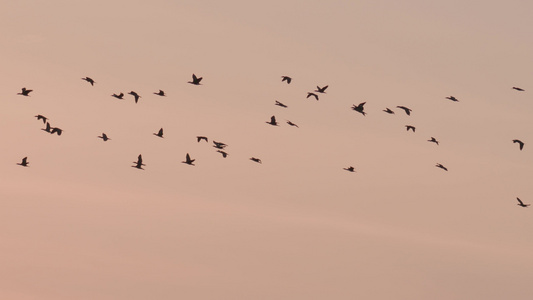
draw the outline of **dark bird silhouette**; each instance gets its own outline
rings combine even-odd
[[[312,96],[318,101],[319,100],[318,95],[314,94],[316,93],[308,92],[307,95],[306,99],[307,98],[308,98]]]
[[[412,130],[414,133],[416,129],[414,126],[409,125],[405,125],[407,131]]]
[[[314,91],[320,93],[325,93],[325,91],[328,87],[328,85],[327,85],[323,87],[322,88],[318,86],[317,85],[317,89]]]
[[[46,124],[46,128],[42,129],[40,129],[49,133],[51,132],[51,127],[48,121]]]
[[[387,108],[384,110],[383,111],[389,114],[394,114],[394,111],[390,110],[392,109]]]
[[[159,92],[154,92],[155,95],[162,96],[166,96],[165,92],[163,90],[159,90]]]
[[[292,78],[288,76],[282,76],[282,82],[285,81],[288,83],[286,84],[290,84],[292,80]]]
[[[459,100],[453,96],[450,96],[445,98],[455,102],[459,102]]]
[[[266,123],[274,126],[278,126],[278,122],[277,124],[275,116],[272,116],[270,122],[266,122]]]
[[[200,142],[202,140],[206,140],[204,141],[208,142],[208,138],[204,136],[197,136],[197,142]]]
[[[217,150],[217,152],[221,153],[223,157],[224,158],[225,158],[229,155],[224,151],[220,150]]]
[[[437,167],[442,169],[446,171],[448,171],[448,169],[441,164],[439,163],[437,163],[436,166]]]
[[[139,96],[136,92],[132,91],[131,91],[127,94],[133,95],[135,100],[135,102],[136,104],[141,96]]]
[[[522,207],[527,207],[531,205],[529,204],[524,204],[521,200],[521,199],[517,197],[517,199],[519,203],[516,205],[518,205]]]
[[[227,145],[221,142],[219,142],[213,141],[214,145],[213,147],[217,148],[218,149],[224,149]]]
[[[275,103],[275,105],[285,108],[286,108],[288,107],[284,104],[276,100]]]
[[[27,89],[24,87],[23,86],[21,93],[17,93],[17,95],[29,96],[29,93],[33,91],[34,90]]]
[[[524,91],[524,89],[517,87],[511,87],[515,90],[520,91]]]
[[[254,161],[254,162],[262,164],[262,163],[261,159],[253,157],[251,157],[250,160]]]
[[[439,142],[433,137],[432,136],[430,140],[427,141],[435,143],[438,145],[439,145]]]
[[[63,130],[59,128],[55,127],[52,127],[50,133],[52,134],[57,133],[58,137],[59,136],[62,134]]]
[[[35,117],[39,120],[43,120],[43,123],[47,124],[46,123],[48,119],[48,118],[42,115],[36,115]]]
[[[86,77],[81,79],[84,80],[88,82],[93,86],[94,86],[95,81],[89,77]]]
[[[195,159],[191,159],[189,154],[187,152],[186,156],[186,160],[181,162],[186,164],[193,165],[194,167],[193,161],[194,163]]]
[[[343,169],[348,171],[351,172],[355,172],[355,168],[352,166],[351,166],[347,168],[343,168]]]
[[[132,166],[132,167],[144,170],[144,169],[141,167],[146,165],[143,162],[142,156],[143,155],[139,154],[137,162],[132,162],[136,165]]]
[[[108,138],[108,136],[104,133],[102,133],[102,136],[98,136],[98,138],[102,138],[104,142],[108,140],[110,140],[110,138]]]
[[[404,106],[398,106],[396,107],[404,110],[406,114],[410,116],[412,110]]]
[[[163,128],[162,128],[157,132],[159,133],[153,133],[153,135],[155,135],[161,138],[163,138]]]
[[[519,145],[520,150],[522,150],[524,146],[524,144],[521,140],[515,139],[514,138],[513,143],[518,143]]]
[[[363,102],[356,106],[355,103],[352,107],[352,109],[364,115],[366,115],[366,112],[364,112],[364,106],[366,102]]]
[[[287,124],[290,124],[288,125],[293,126],[298,128],[300,127],[296,124],[288,120],[287,119]]]
[[[201,80],[203,79],[202,77],[198,78],[194,73],[192,76],[193,80],[191,81],[189,81],[187,82],[195,85],[200,85]]]
[[[24,157],[21,162],[22,163],[17,163],[17,165],[20,165],[24,167],[27,167],[29,163],[27,160],[27,157]]]
[[[115,98],[123,100],[124,93],[122,93],[118,94],[118,95],[114,93],[113,95],[112,93],[112,97],[116,97]]]

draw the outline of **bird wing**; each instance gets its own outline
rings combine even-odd
[[[517,197],[518,198],[516,198],[521,205],[525,205],[524,204],[521,200],[521,199]]]

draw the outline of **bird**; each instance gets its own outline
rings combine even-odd
[[[49,133],[51,132],[51,127],[48,121],[46,124],[46,128],[42,129],[40,129]]]
[[[118,99],[121,99],[122,101],[124,94],[125,93],[121,93],[117,95],[118,94],[115,94],[115,93],[110,96],[114,97]]]
[[[442,169],[446,171],[448,171],[448,169],[441,164],[439,163],[437,163],[436,166],[437,167]]]
[[[202,77],[198,78],[195,74],[192,74],[193,81],[189,81],[187,82],[195,85],[200,85],[201,80],[203,79]]]
[[[275,105],[285,108],[287,108],[287,105],[284,104],[276,100],[275,103]]]
[[[430,140],[427,141],[435,143],[438,145],[439,145],[439,142],[433,137],[432,136]]]
[[[322,88],[318,86],[317,85],[317,89],[314,91],[320,93],[325,93],[325,91],[328,87],[328,85],[327,85],[323,87]]]
[[[522,150],[524,146],[524,144],[521,140],[515,139],[514,138],[513,143],[518,143],[519,145],[520,150]]]
[[[394,111],[390,110],[392,109],[387,108],[384,110],[383,111],[389,114],[394,114]]]
[[[225,158],[228,156],[228,152],[227,154],[226,152],[221,150],[217,150],[217,152],[221,153],[224,159]]]
[[[266,123],[274,126],[278,126],[278,122],[277,124],[275,116],[272,116],[270,122],[266,122]]]
[[[162,96],[166,96],[165,92],[163,90],[159,90],[159,92],[154,92],[155,95]]]
[[[136,104],[141,96],[139,96],[136,92],[132,91],[131,91],[127,94],[133,95],[135,99],[135,102]]]
[[[296,124],[288,120],[287,119],[287,124],[290,124],[288,125],[293,126],[298,128],[300,127]]]
[[[282,76],[282,82],[285,81],[288,83],[286,84],[290,84],[292,80],[292,78],[288,76]]]
[[[409,125],[405,125],[407,131],[412,130],[414,133],[416,129],[414,126]]]
[[[218,149],[224,149],[227,145],[221,142],[219,142],[213,141],[214,145],[213,147],[217,148]]]
[[[89,77],[84,77],[86,78],[81,78],[81,79],[86,81],[89,82],[93,87],[95,82],[95,81]]]
[[[453,96],[450,96],[445,98],[455,102],[459,102],[459,100]]]
[[[21,162],[22,163],[17,163],[17,165],[20,165],[24,167],[28,167],[29,162],[27,161],[27,157],[24,157]]]
[[[55,127],[52,127],[50,133],[52,134],[57,133],[58,137],[59,136],[61,135],[63,130],[59,128]]]
[[[306,99],[307,98],[308,98],[312,96],[318,101],[319,100],[318,95],[314,94],[316,93],[308,92],[307,95]]]
[[[137,162],[132,162],[136,165],[132,166],[132,167],[144,170],[142,167],[143,166],[145,166],[145,164],[143,164],[143,161],[142,156],[143,155],[139,154]]]
[[[407,115],[411,115],[410,114],[412,110],[404,106],[397,106],[397,108],[403,109],[406,113]]]
[[[29,96],[29,93],[33,91],[34,90],[26,89],[24,86],[21,90],[23,91],[21,93],[17,93],[17,95]]]
[[[522,207],[527,207],[531,205],[529,204],[524,204],[521,200],[521,199],[517,197],[517,199],[519,203],[516,205],[518,205]]]
[[[43,123],[47,124],[46,123],[48,119],[48,118],[44,116],[39,114],[39,115],[34,116],[39,120],[43,120]]]
[[[360,103],[360,104],[356,106],[355,103],[352,107],[352,109],[364,115],[366,115],[366,113],[364,111],[364,106],[366,102],[364,102]]]
[[[347,168],[343,168],[343,169],[348,171],[351,172],[355,172],[355,168],[352,166],[351,166]]]
[[[153,133],[153,135],[155,135],[161,138],[163,138],[163,128],[162,128],[157,132],[159,133]]]
[[[258,163],[262,164],[262,163],[261,159],[253,157],[251,157],[250,160],[251,160]]]
[[[98,138],[102,138],[104,142],[108,140],[110,140],[110,138],[108,138],[108,136],[104,133],[102,133],[102,136],[98,136]]]
[[[208,142],[208,138],[204,136],[197,136],[197,142],[200,142],[202,140],[206,140],[204,141]]]
[[[512,89],[519,91],[524,91],[524,89],[517,87],[512,87]]]
[[[193,161],[194,163],[195,159],[191,159],[189,153],[187,153],[186,156],[186,160],[181,162],[186,164],[193,165],[194,167]]]

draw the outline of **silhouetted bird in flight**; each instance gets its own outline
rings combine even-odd
[[[414,126],[409,125],[405,125],[407,131],[412,130],[414,133],[416,129]]]
[[[323,87],[322,88],[318,86],[317,85],[317,89],[314,91],[320,93],[325,93],[325,91],[328,87],[328,85],[327,85]]]
[[[118,94],[118,95],[114,93],[113,95],[112,93],[112,97],[116,97],[115,98],[123,100],[124,93],[122,93]]]
[[[197,142],[200,142],[202,140],[206,140],[204,141],[208,142],[208,138],[204,136],[197,136]]]
[[[213,147],[217,148],[218,149],[224,149],[227,145],[221,142],[219,142],[213,141],[214,145]]]
[[[287,124],[290,124],[288,125],[293,126],[298,128],[300,127],[296,124],[288,120],[287,119]]]
[[[28,94],[34,90],[27,89],[24,87],[23,86],[22,91],[21,93],[17,93],[17,95],[29,96],[30,95]]]
[[[163,90],[159,90],[159,92],[154,92],[155,95],[162,96],[166,96],[165,92]]]
[[[46,123],[48,119],[48,118],[42,115],[36,115],[35,117],[39,120],[43,120],[43,123],[47,124]]]
[[[261,159],[253,157],[252,157],[249,159],[253,161],[261,164],[262,163]]]
[[[516,205],[518,205],[522,207],[527,207],[531,205],[529,204],[524,204],[521,200],[521,199],[517,197],[517,199],[519,203]]]
[[[275,105],[285,108],[286,108],[288,107],[284,104],[276,100],[275,103]]]
[[[58,137],[59,136],[61,135],[63,130],[59,128],[55,127],[52,127],[50,133],[52,134],[57,133]]]
[[[363,102],[356,106],[355,104],[354,106],[353,104],[352,109],[364,115],[366,115],[366,113],[364,111],[364,106],[366,102]]]
[[[193,81],[189,81],[187,82],[195,85],[200,85],[201,80],[203,79],[202,77],[198,78],[195,74],[192,75]]]
[[[274,126],[278,126],[278,122],[277,124],[275,116],[272,116],[270,122],[266,122],[266,123]]]
[[[137,162],[132,162],[136,165],[132,166],[132,167],[144,170],[142,167],[143,166],[145,166],[145,164],[143,164],[143,161],[142,156],[143,155],[139,154]]]
[[[307,95],[306,99],[307,98],[308,98],[312,96],[318,101],[319,100],[318,95],[314,94],[316,93],[308,92]]]
[[[521,140],[515,139],[514,138],[513,143],[518,143],[519,145],[520,150],[522,150],[524,146],[524,144]]]
[[[17,163],[17,165],[20,165],[24,167],[27,167],[29,163],[27,160],[27,157],[24,157],[21,162],[22,163]]]
[[[524,91],[524,89],[518,87],[514,87],[512,88],[518,91]]]
[[[108,136],[104,133],[102,133],[102,136],[98,136],[98,138],[102,138],[104,142],[108,140],[110,140],[110,138],[108,138]]]
[[[442,169],[446,171],[448,171],[448,169],[441,164],[439,163],[437,163],[436,166],[437,167]]]
[[[186,156],[186,160],[181,162],[186,164],[193,165],[194,167],[193,161],[194,163],[195,159],[191,159],[189,154],[187,152]]]
[[[347,168],[343,168],[343,169],[348,171],[351,172],[355,172],[355,168],[352,166],[351,166]]]
[[[161,138],[163,138],[163,128],[162,128],[157,132],[159,133],[153,133],[153,135],[155,135]]]
[[[403,109],[407,115],[411,115],[410,114],[412,110],[404,106],[397,106],[397,108]]]
[[[93,86],[94,86],[95,81],[89,77],[86,77],[81,79],[84,80],[88,82]]]
[[[453,96],[450,96],[445,98],[455,102],[459,102],[459,100]]]
[[[136,104],[141,96],[139,96],[136,92],[132,91],[131,91],[127,94],[133,95],[135,99],[135,102]]]
[[[435,143],[438,145],[439,145],[439,142],[433,137],[432,136],[430,140],[427,141]]]
[[[221,153],[223,157],[224,158],[225,158],[229,155],[224,151],[220,150],[217,150],[217,152]]]
[[[288,76],[282,76],[282,82],[285,81],[288,83],[286,84],[290,84],[292,80],[292,78]]]
[[[390,110],[392,109],[387,108],[384,110],[383,111],[389,114],[394,114],[394,111]]]
[[[40,129],[44,131],[45,131],[49,133],[51,132],[51,127],[48,121],[46,124],[46,128],[44,129]]]

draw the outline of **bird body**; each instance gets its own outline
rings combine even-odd
[[[204,136],[197,136],[197,142],[200,142],[202,140],[206,140],[204,141],[208,142],[208,138]]]
[[[98,136],[98,138],[102,138],[104,142],[108,140],[110,140],[110,138],[108,138],[108,136],[104,133],[102,133],[102,136]]]
[[[282,82],[285,81],[288,83],[286,84],[290,84],[292,80],[292,78],[288,76],[282,76]]]
[[[141,167],[144,166],[146,165],[142,163],[144,162],[143,161],[142,156],[143,155],[139,154],[137,162],[132,162],[136,165],[131,166],[135,168],[145,170]]]
[[[81,79],[84,80],[88,82],[93,86],[94,86],[95,81],[89,77],[86,77]]]
[[[135,103],[138,103],[138,101],[141,96],[139,96],[136,92],[132,91],[131,91],[127,94],[133,95],[135,100]]]
[[[112,93],[112,96],[118,99],[124,100],[123,99],[124,93],[122,93],[118,94],[118,95],[114,93],[113,95]]]
[[[266,123],[274,126],[278,126],[278,124],[276,120],[275,116],[272,116],[270,122],[266,122]]]
[[[521,200],[521,199],[517,197],[517,199],[519,203],[516,205],[518,205],[522,207],[527,207],[531,205],[529,204],[524,204]]]
[[[522,150],[524,146],[524,142],[520,141],[522,140],[515,139],[514,138],[513,143],[518,143],[519,145],[519,149]]]
[[[189,153],[187,153],[186,156],[186,160],[181,162],[187,164],[189,165],[193,165],[194,167],[193,161],[194,163],[195,159],[191,159]]]
[[[306,99],[307,98],[308,98],[312,96],[313,97],[318,101],[319,100],[318,95],[314,94],[316,93],[308,92],[307,95]]]
[[[17,93],[17,95],[29,96],[29,93],[33,91],[34,90],[26,89],[24,86],[21,90],[21,93]]]
[[[343,168],[343,169],[348,171],[351,172],[355,172],[355,168],[352,166],[351,166],[347,168]]]
[[[412,110],[411,109],[404,106],[398,106],[396,107],[404,110],[406,114],[410,116]]]
[[[226,158],[228,155],[229,154],[222,150],[217,150],[217,152],[222,154],[223,158]]]
[[[155,135],[161,138],[163,138],[163,128],[162,128],[157,132],[159,133],[153,133],[153,135]]]
[[[395,114],[394,111],[390,110],[392,109],[387,108],[384,110],[383,111],[389,114]]]
[[[258,163],[262,164],[262,163],[261,159],[253,157],[251,157],[250,160],[251,160]]]
[[[442,169],[446,171],[448,171],[448,169],[441,164],[439,163],[437,163],[436,166],[437,167]]]
[[[42,115],[36,115],[35,117],[39,120],[43,120],[43,123],[46,124],[48,118]]]
[[[517,87],[513,87],[514,90],[520,91],[524,91],[524,89]]]
[[[61,135],[63,130],[59,128],[55,127],[52,127],[50,133],[52,134],[57,133],[58,137],[59,136]]]
[[[198,78],[194,73],[192,76],[193,80],[192,81],[188,81],[188,83],[195,85],[200,85],[201,80],[203,79],[202,77]]]
[[[407,131],[412,130],[414,133],[416,129],[414,126],[409,125],[405,125]]]
[[[213,141],[214,145],[213,147],[217,148],[218,149],[224,149],[227,145],[225,143]]]
[[[29,162],[27,161],[27,157],[24,157],[21,162],[22,163],[17,163],[17,165],[20,165],[24,167],[28,167]]]
[[[364,111],[364,106],[366,103],[367,102],[364,102],[360,103],[360,104],[356,106],[355,103],[352,107],[352,109],[364,115],[366,115],[366,113]]]
[[[51,132],[51,127],[49,123],[50,122],[46,122],[46,128],[42,129],[40,130],[42,130],[49,133]]]
[[[162,96],[166,96],[165,92],[163,90],[159,90],[159,92],[154,92],[155,95]]]
[[[445,98],[455,102],[459,102],[459,100],[453,96],[450,96]]]
[[[287,124],[290,124],[288,125],[293,126],[298,128],[300,127],[296,124],[288,120],[287,119]]]
[[[328,85],[327,85],[323,87],[321,87],[317,86],[317,89],[314,91],[320,93],[325,93],[325,91],[328,87]]]
[[[430,140],[427,141],[435,143],[438,145],[439,145],[439,142],[433,137],[432,136]]]
[[[287,105],[284,104],[276,100],[275,103],[275,105],[285,108],[287,108]]]

